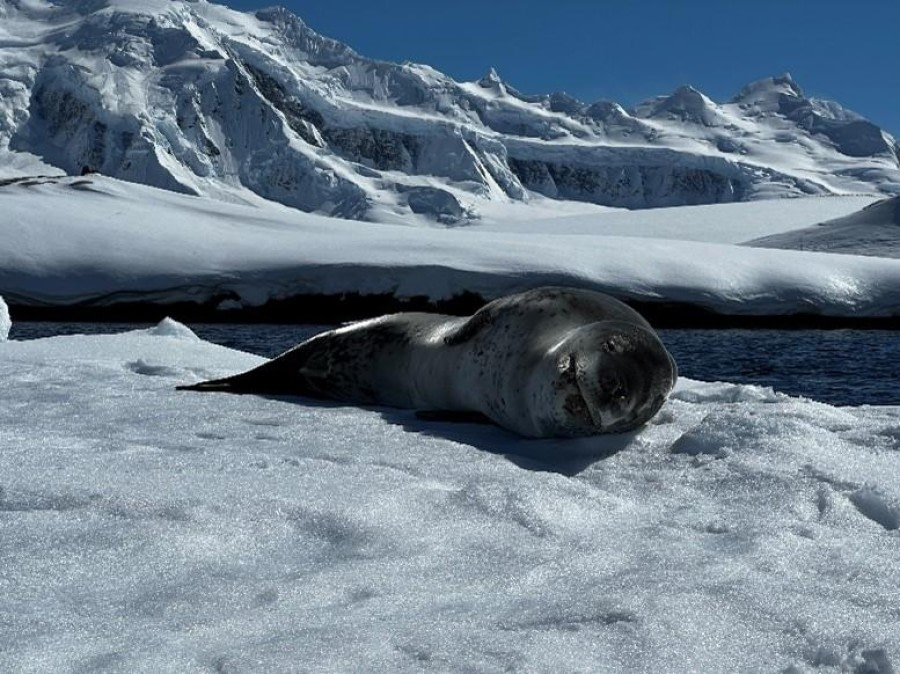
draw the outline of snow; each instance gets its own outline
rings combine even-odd
[[[894,258],[900,258],[900,197],[876,202],[861,210],[842,217],[821,221],[812,226],[792,228],[787,232],[770,234],[747,242],[749,246],[815,251]]]
[[[0,296],[0,342],[6,341],[10,332],[11,326],[11,321],[8,308],[2,296]]]
[[[896,552],[900,527],[900,407],[837,408],[755,387],[683,380],[653,423],[632,434],[571,441],[525,441],[494,427],[423,422],[403,410],[351,408],[308,401],[176,392],[173,386],[251,367],[262,359],[200,341],[186,328],[168,320],[156,328],[115,335],[62,337],[0,344],[0,555],[0,670],[7,671],[360,671],[806,671],[891,672],[900,661]]]
[[[537,229],[517,215],[504,221],[498,209],[485,225],[450,229],[357,222],[302,213],[263,201],[250,206],[176,194],[95,175],[84,178],[31,179],[0,186],[0,202],[4,212],[0,288],[10,304],[65,305],[81,302],[108,305],[120,302],[226,302],[221,307],[254,306],[297,295],[353,292],[444,299],[468,291],[490,298],[540,285],[565,284],[605,290],[626,299],[690,303],[726,314],[773,315],[815,312],[837,316],[890,316],[900,313],[900,260],[756,248],[702,240],[744,240],[749,232],[781,233],[789,227],[784,216],[774,217],[771,202],[713,206],[686,211],[674,209],[641,218],[609,210],[561,218]],[[855,198],[819,198],[790,202],[783,211],[795,214],[798,225],[808,224],[824,214],[843,215],[865,202]],[[603,233],[607,216],[615,236]],[[625,236],[629,218],[634,224],[634,235]]]
[[[556,214],[541,213],[543,203],[517,207],[504,206],[497,208],[483,207],[483,219],[476,225],[479,229],[517,233],[556,233],[640,237],[718,243],[741,243],[753,238],[776,235],[819,224],[827,220],[850,215],[877,201],[875,197],[816,197],[796,199],[777,199],[748,203],[717,204],[636,210],[596,208],[586,212],[562,215],[561,211],[568,202],[552,202]]]

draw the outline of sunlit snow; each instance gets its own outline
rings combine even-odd
[[[174,385],[245,369],[261,359],[201,341],[183,326],[168,320],[153,329],[110,336],[77,336],[0,343],[0,626],[0,670],[7,672],[92,671],[583,671],[894,671],[900,649],[898,534],[900,527],[900,408],[838,408],[749,386],[683,381],[653,423],[635,433],[574,441],[528,441],[494,427],[423,422],[407,411],[345,407],[302,400],[175,392]]]
[[[776,233],[854,212],[872,200],[834,197],[790,201],[776,209],[770,201],[633,213],[602,209],[552,220],[538,228],[514,207],[509,216],[499,209],[482,225],[459,228],[416,227],[350,221],[299,212],[269,203],[247,206],[178,194],[98,176],[84,178],[32,179],[0,186],[0,205],[3,209],[0,286],[10,304],[47,304],[196,301],[228,296],[226,307],[261,305],[270,300],[305,294],[354,292],[447,298],[468,291],[490,298],[540,285],[569,284],[609,291],[622,298],[690,303],[727,314],[775,315],[814,312],[839,316],[890,316],[900,312],[900,260],[747,247],[732,244],[749,236]]]

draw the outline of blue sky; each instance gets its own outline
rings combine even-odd
[[[691,84],[718,101],[728,100],[747,82],[789,71],[808,95],[834,99],[900,136],[900,4],[889,0],[749,1],[567,0],[544,2],[493,0],[414,1],[312,0],[216,0],[237,9],[250,10],[277,3],[289,8],[316,31],[343,41],[365,56],[394,61],[414,61],[428,64],[459,80],[477,79],[494,65],[504,80],[525,93],[546,93],[562,90],[586,101],[606,98],[630,105],[650,96],[667,93],[682,84]]]

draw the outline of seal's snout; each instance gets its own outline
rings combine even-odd
[[[571,335],[567,345],[573,350],[568,357],[569,367],[565,368],[572,384],[565,408],[571,426],[578,426],[582,433],[621,432],[635,429],[650,420],[661,408],[674,384],[676,376],[673,360],[656,335],[641,326],[612,322],[598,323],[581,328]]]

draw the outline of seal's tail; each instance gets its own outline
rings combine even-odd
[[[176,386],[176,390],[199,392],[223,392],[237,394],[281,395],[296,395],[316,397],[322,397],[303,364],[307,354],[296,349],[248,371],[223,378],[191,384]]]
[[[184,391],[207,392],[248,393],[269,393],[282,392],[284,386],[274,386],[275,382],[270,378],[260,376],[257,369],[224,378],[205,381],[194,384],[176,386],[176,390]]]
[[[189,385],[182,385],[176,386],[176,390],[183,391],[216,392],[242,392],[235,385],[234,381],[235,377],[222,378],[224,379],[211,380]]]

